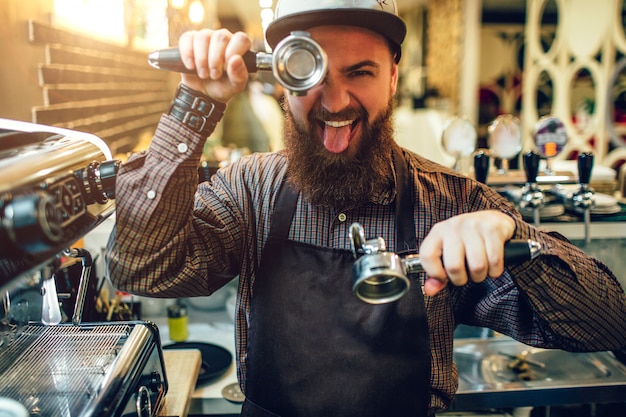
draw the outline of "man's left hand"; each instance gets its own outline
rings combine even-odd
[[[504,272],[504,243],[511,239],[515,231],[515,221],[505,213],[495,210],[489,210],[458,215],[434,225],[422,243],[419,252],[421,264],[427,274],[424,289],[426,295],[433,296],[443,289],[448,282],[458,286],[466,284],[470,280],[481,283],[486,277],[497,278]]]

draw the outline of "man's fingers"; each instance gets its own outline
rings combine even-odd
[[[447,284],[447,279],[427,277],[424,284],[424,294],[428,296],[434,296],[442,290]]]

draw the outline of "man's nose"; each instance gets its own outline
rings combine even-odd
[[[337,80],[327,76],[321,84],[321,102],[323,107],[332,113],[336,113],[348,107],[351,99],[349,91],[342,83]]]

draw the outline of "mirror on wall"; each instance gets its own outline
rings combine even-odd
[[[611,143],[615,146],[626,146],[626,56],[617,63],[613,77],[610,86],[610,90],[608,96],[608,125]]]
[[[592,126],[595,109],[596,84],[592,73],[587,67],[582,67],[575,72],[570,82],[569,88],[570,94],[570,113],[573,124],[578,133],[584,133]]]
[[[541,12],[540,25],[540,42],[544,53],[549,53],[555,43],[556,33],[555,28],[558,24],[558,8],[556,0],[547,0],[544,4]]]
[[[499,115],[508,114],[521,117],[525,52],[527,39],[525,34],[527,17],[526,0],[501,1],[495,0],[484,0],[483,5],[478,101],[478,120],[479,146],[484,146],[487,141],[488,127]],[[556,0],[547,0],[544,4],[539,18],[540,24],[540,33],[537,39],[540,49],[546,54],[550,53],[556,41],[556,25],[558,21],[558,9]],[[543,72],[538,75],[535,101],[537,118],[549,114],[552,108],[553,81],[547,72]]]
[[[536,87],[536,101],[537,119],[552,114],[554,90],[552,78],[547,71],[541,71],[538,77]]]

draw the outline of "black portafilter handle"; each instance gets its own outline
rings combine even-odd
[[[537,151],[531,150],[523,155],[523,163],[526,175],[527,183],[531,184],[536,183],[539,170],[539,164],[541,157]]]
[[[485,151],[479,150],[481,151],[476,152],[474,156],[474,161],[475,179],[481,183],[486,184],[490,162],[490,157]]]
[[[529,239],[511,239],[505,242],[504,247],[503,259],[505,266],[511,266],[518,265],[524,262],[532,260],[541,254],[542,247],[539,242]],[[414,255],[409,255],[403,258],[407,272],[423,272],[420,259],[419,254]]]
[[[149,64],[155,68],[165,70],[181,73],[193,74],[197,73],[195,69],[191,70],[185,67],[182,61],[179,49],[178,47],[173,47],[171,48],[163,49],[150,53],[148,59]],[[242,56],[244,60],[248,72],[253,73],[259,69],[257,65],[257,52],[249,51]]]
[[[579,182],[581,184],[589,184],[594,163],[594,155],[590,152],[586,152],[579,154],[577,159]]]
[[[510,266],[517,265],[529,260],[536,258],[541,253],[541,247],[539,243],[532,240],[516,239],[511,239],[504,244],[504,261],[505,265]]]

